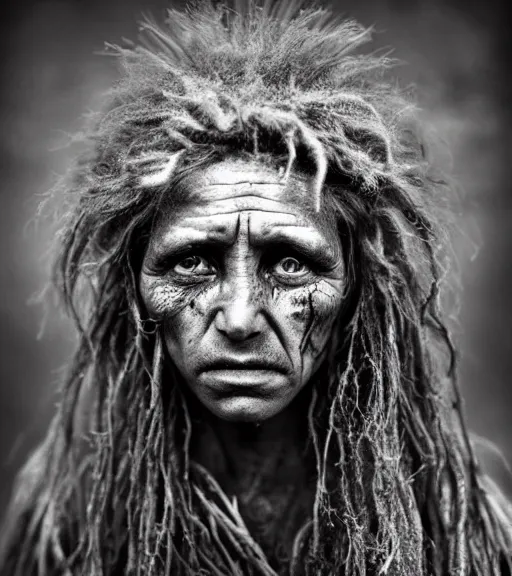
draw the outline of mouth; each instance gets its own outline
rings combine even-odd
[[[213,362],[203,368],[199,377],[203,384],[221,396],[246,396],[263,397],[272,395],[278,387],[282,384],[283,376],[287,371],[281,364],[251,359],[243,362],[223,359]]]
[[[244,359],[220,358],[202,367],[199,372],[222,372],[226,373],[235,372],[278,372],[284,374],[288,372],[286,368],[282,363],[262,360],[258,359]]]

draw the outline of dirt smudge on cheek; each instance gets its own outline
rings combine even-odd
[[[293,309],[291,315],[292,318],[299,324],[306,324],[308,320],[310,314],[309,305],[308,307],[309,299],[309,293],[307,289],[303,289],[299,294],[294,295],[292,302]]]

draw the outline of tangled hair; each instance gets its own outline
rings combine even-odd
[[[205,3],[182,12],[171,9],[165,29],[149,21],[143,24],[144,45],[116,49],[125,73],[109,96],[107,108],[94,120],[87,136],[92,144],[74,169],[68,187],[78,199],[60,238],[54,282],[79,332],[79,343],[62,390],[62,399],[47,438],[23,470],[5,534],[2,559],[9,574],[114,575],[302,575],[485,576],[511,573],[512,508],[479,469],[466,432],[456,380],[456,357],[439,301],[448,268],[441,216],[449,201],[451,189],[429,158],[428,143],[406,97],[382,75],[391,64],[385,56],[354,54],[370,33],[352,21],[335,21],[326,9],[299,9],[296,2],[259,7],[241,2],[237,10]],[[247,529],[235,501],[229,500],[212,476],[190,458],[192,423],[187,402],[168,367],[158,326],[147,318],[138,293],[138,278],[151,227],[163,196],[170,197],[180,177],[229,156],[255,158],[280,164],[284,180],[295,166],[311,174],[317,210],[325,203],[336,216],[350,280],[350,310],[332,337],[338,343],[326,369],[320,369],[314,381],[309,410],[309,442],[316,459],[316,495],[310,521],[297,533],[290,566],[272,567]]]

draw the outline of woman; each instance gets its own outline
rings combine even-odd
[[[443,216],[452,192],[428,157],[428,145],[408,101],[381,76],[390,63],[384,58],[354,54],[369,34],[354,22],[335,22],[324,9],[300,11],[284,2],[274,7],[240,9],[238,14],[222,7],[170,12],[166,29],[145,23],[145,46],[118,50],[126,72],[89,132],[90,152],[73,170],[72,187],[78,201],[65,227],[55,271],[55,283],[79,331],[79,343],[49,436],[24,469],[5,533],[3,555],[6,574],[159,574],[486,575],[510,574],[512,541],[511,507],[478,469],[460,411],[454,348],[438,302],[448,268]]]

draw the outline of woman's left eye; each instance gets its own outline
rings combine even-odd
[[[281,275],[292,277],[303,276],[301,275],[307,274],[310,270],[307,265],[293,257],[285,257],[275,264],[274,271]]]
[[[203,256],[193,255],[183,259],[174,265],[173,270],[177,273],[183,275],[206,275],[213,274],[215,271],[211,264]]]

